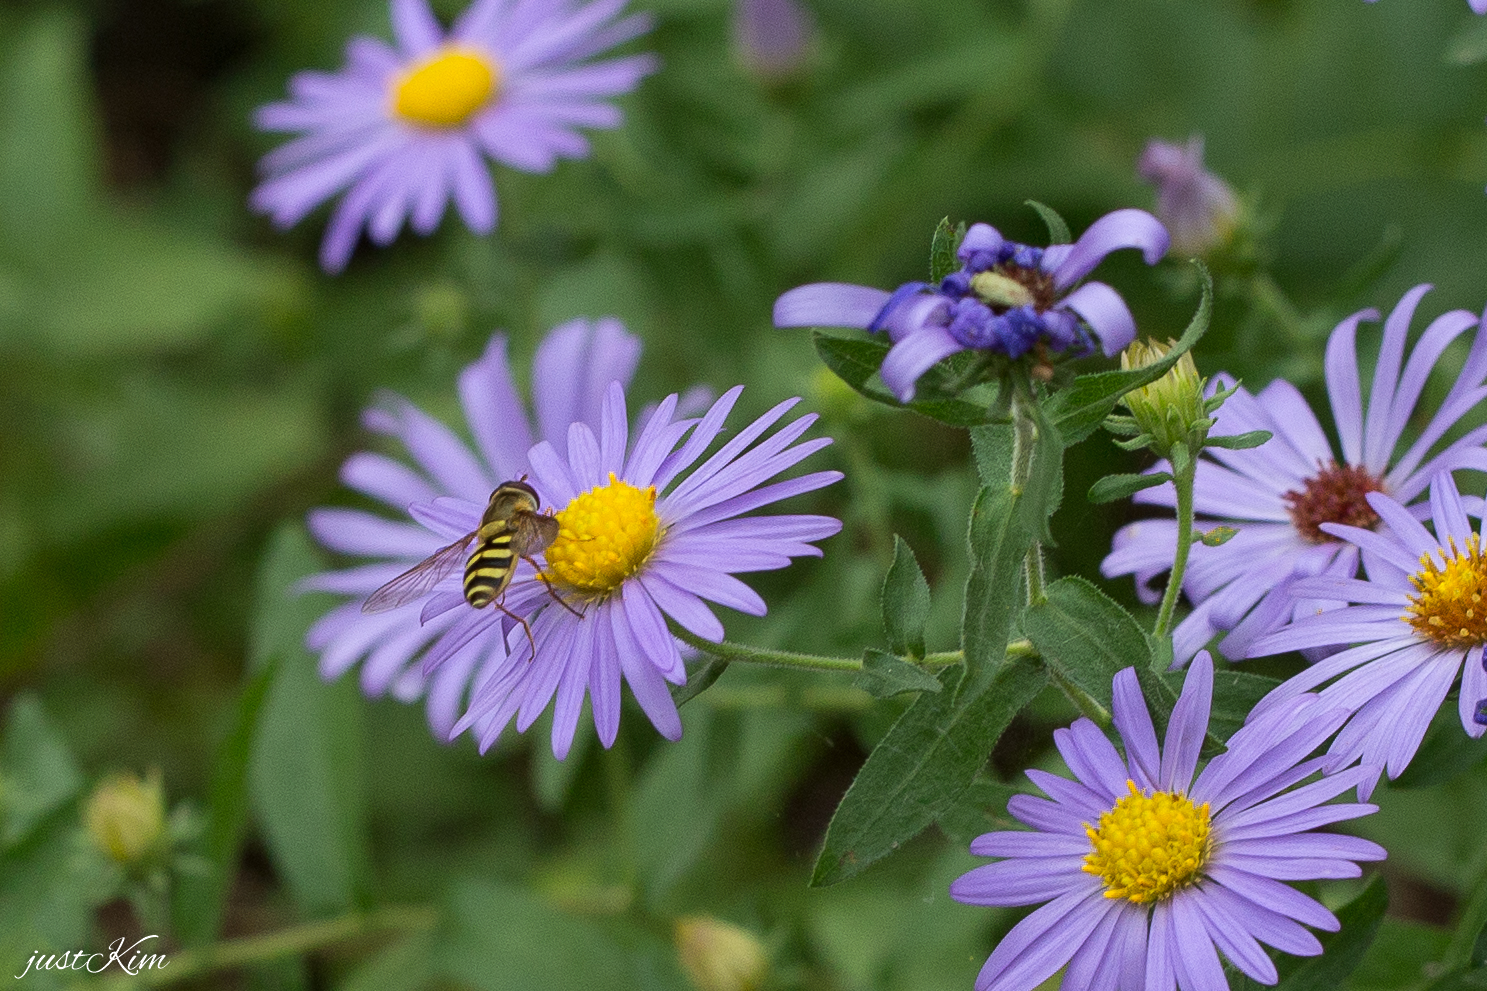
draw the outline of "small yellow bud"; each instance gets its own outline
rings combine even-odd
[[[706,917],[684,917],[675,923],[675,941],[681,965],[698,991],[753,991],[760,986],[768,968],[768,960],[764,948],[757,938],[747,930],[720,920]]]
[[[1177,441],[1201,442],[1207,428],[1203,394],[1204,380],[1199,376],[1190,352],[1184,352],[1171,369],[1156,381],[1126,394],[1120,401],[1128,408],[1142,430],[1154,439],[1153,448],[1164,456]],[[1121,355],[1121,370],[1129,370],[1148,366],[1161,360],[1177,342],[1170,338],[1165,345],[1152,341],[1135,340]]]
[[[89,798],[83,816],[88,835],[95,846],[124,867],[138,866],[154,858],[166,846],[166,810],[160,774],[156,769],[144,780],[131,773],[116,774],[100,782]]]

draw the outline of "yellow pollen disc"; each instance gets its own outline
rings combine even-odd
[[[480,53],[470,49],[446,48],[404,73],[396,82],[393,89],[393,110],[398,116],[411,123],[432,128],[451,128],[460,126],[495,97],[501,81],[498,65]]]
[[[1449,553],[1442,552],[1447,562],[1442,570],[1432,554],[1421,556],[1421,570],[1409,577],[1416,590],[1404,617],[1421,636],[1450,647],[1471,647],[1487,643],[1487,604],[1482,600],[1487,588],[1487,561],[1483,558],[1478,535],[1471,534],[1464,551],[1458,550],[1453,540],[1449,541]]]
[[[1146,795],[1128,780],[1129,794],[1119,799],[1111,810],[1101,815],[1097,828],[1085,823],[1092,850],[1085,858],[1084,871],[1103,878],[1106,898],[1125,898],[1140,905],[1159,901],[1198,879],[1198,873],[1211,853],[1209,805],[1195,806],[1184,794],[1157,791]]]
[[[559,535],[544,551],[547,578],[581,592],[602,596],[617,589],[625,579],[639,571],[655,548],[662,530],[655,508],[656,493],[654,486],[641,490],[610,473],[608,485],[598,486],[577,496],[556,517],[560,525]]]

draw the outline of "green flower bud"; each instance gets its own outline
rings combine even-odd
[[[1185,352],[1165,375],[1154,382],[1126,394],[1121,401],[1131,413],[1142,432],[1151,438],[1150,447],[1165,458],[1177,442],[1186,442],[1190,451],[1199,450],[1213,421],[1208,416],[1203,396],[1204,380],[1199,376],[1190,352]],[[1152,341],[1135,341],[1121,354],[1121,369],[1128,370],[1147,366],[1160,361],[1177,342],[1170,339],[1165,345]]]
[[[155,859],[168,847],[165,801],[159,771],[153,771],[143,782],[137,775],[126,773],[113,775],[99,783],[88,800],[83,816],[89,838],[96,847],[117,863],[127,868],[139,867]]]
[[[768,967],[768,958],[760,941],[748,930],[717,919],[706,917],[685,917],[676,921],[675,928],[675,941],[681,965],[698,991],[753,991],[761,985]]]

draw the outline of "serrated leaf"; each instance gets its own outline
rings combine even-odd
[[[1271,432],[1263,430],[1257,430],[1235,435],[1215,436],[1207,437],[1204,443],[1204,447],[1213,447],[1231,450],[1242,450],[1256,448],[1267,442],[1273,436]]]
[[[853,685],[866,691],[877,698],[890,698],[904,693],[924,691],[937,692],[941,691],[941,683],[934,675],[923,669],[880,650],[870,649],[865,652],[863,667],[853,681]]]
[[[952,227],[947,216],[939,222],[933,235],[931,248],[930,285],[938,285],[944,277],[959,269],[960,265],[956,252],[966,232],[966,226],[964,222]]]
[[[954,807],[981,768],[1011,719],[1041,690],[1046,680],[1042,666],[1026,658],[1007,658],[981,687],[957,692],[958,683],[970,676],[958,668],[948,669],[940,675],[943,691],[922,694],[903,714],[869,756],[833,816],[810,883],[823,886],[847,880],[895,850]]]
[[[1120,474],[1105,476],[1092,485],[1087,496],[1090,502],[1098,504],[1111,502],[1127,498],[1136,492],[1172,481],[1171,475],[1163,472],[1148,474]]]
[[[1048,414],[1063,435],[1066,443],[1071,445],[1088,437],[1103,421],[1123,395],[1156,380],[1166,373],[1206,332],[1211,318],[1213,299],[1213,282],[1207,270],[1200,262],[1195,262],[1201,278],[1202,296],[1197,312],[1177,343],[1155,364],[1125,371],[1108,371],[1078,376],[1072,386],[1055,394],[1049,402]]]
[[[1109,711],[1112,697],[1112,678],[1122,669],[1133,666],[1139,671],[1150,667],[1150,654],[1146,634],[1129,613],[1085,579],[1073,575],[1048,584],[1044,601],[1030,604],[1023,613],[1023,630],[1037,649],[1057,682],[1064,679]]]
[[[1275,991],[1337,991],[1358,966],[1377,932],[1388,905],[1387,886],[1382,876],[1375,874],[1360,894],[1334,913],[1341,924],[1339,932],[1315,932],[1324,949],[1321,955],[1310,957],[1279,956],[1276,963],[1280,978]],[[1235,973],[1230,979],[1230,991],[1259,991],[1266,986]]]
[[[201,857],[209,867],[205,872],[182,874],[172,904],[177,938],[186,946],[210,942],[218,933],[226,898],[237,872],[239,847],[246,820],[248,800],[248,771],[260,715],[279,663],[270,657],[262,668],[250,678],[237,705],[231,731],[215,756],[209,793],[206,831]]]
[[[66,742],[47,717],[38,699],[29,693],[14,698],[6,716],[4,733],[0,740],[0,851],[24,840],[44,819],[76,796],[84,781]]]
[[[1072,240],[1070,229],[1067,224],[1058,212],[1052,208],[1040,202],[1029,199],[1024,203],[1037,212],[1049,230],[1049,246],[1069,244]]]
[[[887,642],[894,653],[922,658],[925,654],[924,631],[931,604],[929,586],[909,545],[895,534],[894,543],[894,559],[885,577],[881,593],[882,618]]]
[[[303,913],[314,917],[351,909],[365,889],[370,846],[367,834],[365,785],[362,769],[362,703],[353,679],[326,685],[316,674],[316,662],[303,645],[305,631],[327,606],[328,596],[294,593],[296,582],[321,568],[319,559],[303,528],[296,524],[283,526],[270,541],[261,569],[251,654],[259,667],[275,659],[279,667],[264,701],[249,771],[250,793],[274,864]]]

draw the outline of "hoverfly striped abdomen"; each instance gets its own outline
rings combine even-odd
[[[504,591],[511,580],[514,570],[516,557],[511,547],[513,531],[504,527],[480,541],[469,558],[465,571],[463,589],[466,600],[473,608],[483,608]]]

